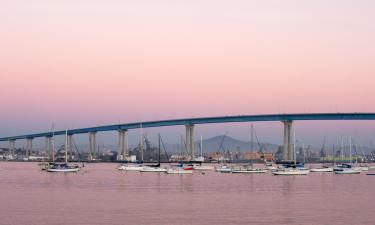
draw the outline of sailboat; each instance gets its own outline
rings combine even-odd
[[[175,165],[171,168],[170,168],[165,172],[168,174],[192,174],[193,172],[194,166],[196,166],[197,165],[187,164],[187,165],[182,162],[181,162],[176,165]]]
[[[197,158],[202,160],[200,162],[199,164],[194,164],[193,167],[194,170],[207,171],[214,170],[214,167],[212,166],[206,165],[202,165],[203,161],[204,163],[203,150],[203,136],[201,136],[200,145],[200,157]]]
[[[193,170],[191,169],[185,169],[182,167],[173,167],[175,168],[171,168],[166,171],[167,174],[192,174],[193,172]]]
[[[312,172],[333,172],[333,168],[331,167],[324,167],[322,168],[313,168],[309,170]]]
[[[234,168],[232,171],[232,173],[265,173],[269,170],[265,169],[255,168],[253,166],[253,158],[254,156],[252,154],[251,161],[250,165],[246,166],[243,166],[238,168]],[[253,153],[253,139],[254,127],[255,126],[251,125],[251,153]]]
[[[255,168],[251,166],[243,166],[239,168],[237,168],[235,167],[232,171],[232,173],[265,173],[269,170],[259,168]]]
[[[161,137],[159,133],[158,138],[158,164],[154,165],[143,166],[141,170],[140,168],[140,172],[167,172],[167,169],[163,168],[160,167],[161,163],[160,165],[160,156],[161,144],[160,146],[161,142]]]
[[[336,167],[334,171],[335,171],[335,174],[358,174],[362,171],[360,170],[356,170],[352,168],[352,137],[350,137],[350,145],[349,150],[350,148],[350,160],[349,164],[343,164],[342,167]]]
[[[324,139],[323,145],[322,147],[323,159],[323,163],[322,167],[318,168],[313,168],[309,170],[312,172],[333,172],[333,167],[328,167],[324,165],[325,161],[325,137]],[[334,158],[334,155],[333,156]]]
[[[355,143],[354,148],[355,146],[356,160],[356,167],[353,167],[354,170],[368,171],[369,169],[370,168],[366,165],[362,165],[360,162],[358,165],[358,154],[359,156],[357,149],[359,148],[357,143],[356,145]],[[365,157],[363,150],[361,148],[363,158],[362,159],[362,160],[366,158]]]
[[[118,170],[129,171],[138,171],[142,170],[144,166],[142,165],[144,164],[125,164],[121,165],[118,169]]]
[[[65,144],[65,163],[50,163],[47,169],[47,172],[78,172],[80,169],[78,165],[68,165],[68,153],[67,148],[68,142],[67,140],[68,136],[68,132],[66,129]]]
[[[341,155],[341,164],[336,164],[338,165],[334,166],[334,171],[338,170],[342,170],[342,168],[350,168],[352,167],[348,164],[345,164],[344,161],[344,141],[342,136],[341,139],[341,153],[340,151]]]
[[[142,128],[142,124],[140,124],[141,130],[141,140],[139,144],[139,148],[141,156],[141,160],[140,163],[127,163],[123,164],[119,167],[117,168],[118,170],[127,171],[131,171],[135,172],[138,171],[138,172],[143,169],[144,165],[143,164],[143,143],[144,137]],[[127,149],[127,146],[126,147]]]
[[[272,171],[272,174],[275,175],[308,175],[310,171],[310,170],[303,168],[304,169],[299,169],[297,168],[296,155],[296,151],[295,147],[296,143],[295,132],[294,133],[294,142],[293,146],[294,156],[294,166],[292,167],[285,168]]]
[[[233,169],[231,166],[227,165],[222,165],[219,167],[215,167],[215,171],[217,172],[226,173],[230,173],[234,170]]]

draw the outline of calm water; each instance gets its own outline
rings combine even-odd
[[[22,163],[0,162],[0,224],[54,225],[69,224],[96,225],[139,224],[143,225],[222,224],[329,224],[375,224],[375,203],[374,199],[375,189],[375,176],[357,175],[340,175],[312,173],[308,176],[290,177],[280,177],[267,174],[222,174],[208,171],[205,175],[198,173],[187,175],[172,175],[149,173],[127,173],[116,170],[116,164],[87,164],[83,170],[76,174],[57,174],[40,171],[36,163]]]

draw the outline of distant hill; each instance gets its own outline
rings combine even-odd
[[[239,150],[244,152],[246,151],[250,151],[251,146],[249,142],[242,141],[231,137],[226,135],[219,135],[203,140],[203,149],[204,153],[208,153],[226,150],[234,151]],[[177,143],[165,143],[166,150],[170,153],[178,153],[182,151],[186,151],[185,142],[182,147]],[[271,152],[276,152],[278,145],[267,143],[260,143],[264,151]],[[100,145],[98,149],[103,149],[117,151],[118,147],[114,145]],[[81,151],[87,152],[89,148],[89,144],[80,144],[76,147]],[[195,151],[198,152],[200,151],[200,141],[196,139],[195,144]],[[258,143],[254,142],[253,145],[254,151],[259,151],[259,147]],[[130,149],[135,148],[135,146],[129,146]],[[151,144],[155,147],[155,142]],[[222,148],[219,147],[222,142]]]
[[[218,135],[220,136],[215,136],[208,139],[203,140],[203,151],[207,153],[209,152],[224,151],[222,150],[228,151],[226,150],[234,151],[238,150],[243,152],[252,150],[251,149],[251,141],[247,142],[236,139],[226,135]],[[259,151],[261,146],[263,151],[271,152],[275,152],[277,150],[278,146],[278,145],[267,143],[262,143],[258,144],[257,142],[252,142],[253,148],[254,151]],[[195,143],[195,148],[198,152],[199,150],[199,141],[198,141],[196,142]]]
[[[236,139],[226,135],[219,135],[203,140],[203,152],[208,153],[221,151],[235,151],[237,150],[245,152],[250,151],[251,147],[250,142],[247,142]],[[278,145],[267,143],[260,143],[264,151],[269,152],[277,152]],[[181,151],[178,144],[166,144],[166,148],[168,152],[173,153],[177,153]],[[195,151],[198,153],[200,150],[200,141],[196,139],[195,144]],[[253,151],[259,151],[259,146],[255,141],[253,144]],[[185,151],[185,146],[183,146],[183,151]]]

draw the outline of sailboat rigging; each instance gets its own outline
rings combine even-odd
[[[65,163],[55,163],[53,162],[48,165],[47,172],[78,172],[80,169],[78,165],[69,165],[68,162],[68,153],[67,155],[68,147],[68,131],[66,128],[65,137]]]

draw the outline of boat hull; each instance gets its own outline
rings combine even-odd
[[[214,170],[214,167],[210,166],[194,166],[193,168],[194,170],[205,171],[210,171]]]
[[[77,172],[81,169],[77,168],[73,168],[59,169],[49,168],[48,167],[47,172]]]
[[[160,172],[158,173],[163,172],[167,172],[167,169],[161,168],[155,168],[152,167],[148,168],[144,168],[141,170],[139,171],[142,172]]]
[[[334,170],[334,169],[330,167],[328,168],[314,168],[309,171],[313,172],[333,172]]]
[[[287,175],[285,176],[294,175],[308,175],[310,171],[308,170],[289,170],[285,171],[273,171],[272,174],[275,175]]]
[[[142,166],[136,167],[134,167],[122,166],[118,168],[118,170],[127,171],[136,171],[134,172],[138,171],[138,172],[142,170],[143,168]]]
[[[230,168],[217,168],[216,170],[217,172],[226,173],[231,173],[233,170]]]
[[[352,169],[348,170],[343,170],[339,171],[341,170],[335,171],[335,174],[360,174],[361,170],[355,170]]]
[[[258,169],[260,170],[233,170],[232,173],[265,173],[268,171],[266,170]]]
[[[170,169],[165,172],[168,174],[191,174],[194,172],[191,170],[180,170]]]
[[[369,167],[352,167],[353,170],[366,171],[370,170],[369,169]]]

